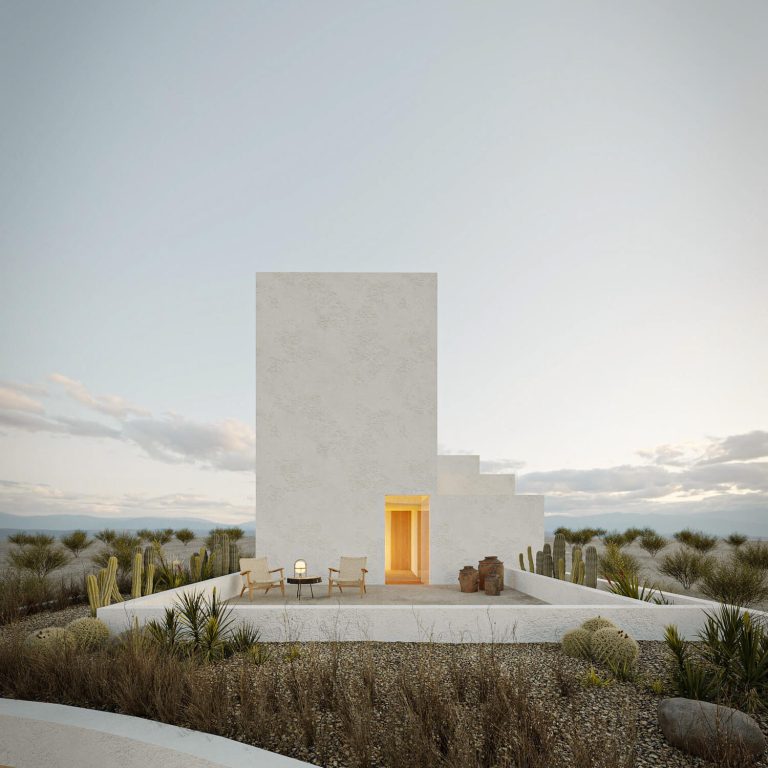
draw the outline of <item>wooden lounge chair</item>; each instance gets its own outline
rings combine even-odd
[[[266,556],[259,558],[240,558],[240,574],[243,578],[243,586],[240,594],[241,598],[247,588],[249,595],[249,600],[253,600],[253,590],[264,588],[266,595],[272,587],[279,587],[283,596],[285,595],[284,578],[284,568],[269,569]],[[273,576],[279,572],[279,576]]]
[[[340,557],[340,568],[329,568],[328,583],[328,595],[331,596],[333,586],[339,587],[339,592],[343,594],[343,587],[359,587],[361,596],[366,593],[365,576],[368,572],[366,567],[367,561],[367,557]]]

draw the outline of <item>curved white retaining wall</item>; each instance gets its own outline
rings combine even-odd
[[[107,765],[123,768],[145,768],[150,765],[166,768],[301,768],[310,764],[227,739],[135,717],[48,703],[0,699],[0,764],[22,768],[39,768],[44,765],[59,768],[102,768]]]

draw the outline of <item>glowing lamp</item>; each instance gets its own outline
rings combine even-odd
[[[305,561],[300,559],[295,561],[294,568],[294,573],[295,577],[302,577],[306,576],[307,572],[307,565]]]

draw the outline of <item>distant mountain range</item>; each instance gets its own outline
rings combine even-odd
[[[167,528],[189,528],[196,532],[205,533],[216,527],[226,527],[230,524],[199,518],[141,517],[121,518],[99,517],[84,515],[45,515],[23,516],[0,512],[0,538],[13,532],[22,531],[64,532],[79,529],[93,532],[107,528],[132,531],[144,528],[152,529]],[[254,531],[253,527],[247,528],[241,524],[248,535],[253,535]]]
[[[576,529],[588,527],[622,531],[631,527],[643,528],[649,527],[664,535],[670,535],[685,528],[701,530],[711,535],[723,536],[737,531],[753,538],[760,538],[768,536],[768,527],[766,523],[756,526],[754,516],[703,514],[694,516],[608,513],[607,514],[579,517],[573,517],[562,515],[545,516],[545,532],[550,536],[558,527],[563,526]]]

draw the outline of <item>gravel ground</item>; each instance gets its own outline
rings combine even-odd
[[[368,662],[375,671],[377,699],[373,717],[377,727],[387,728],[387,700],[396,693],[397,678],[403,669],[415,674],[427,664],[431,670],[448,675],[450,669],[474,662],[480,653],[493,654],[503,668],[520,676],[531,697],[553,716],[556,730],[566,735],[576,721],[582,733],[588,733],[607,749],[634,743],[635,768],[713,768],[713,764],[687,755],[667,745],[656,723],[656,709],[663,696],[652,692],[648,684],[655,680],[667,681],[666,647],[661,642],[642,642],[637,681],[631,683],[614,681],[603,687],[587,687],[582,680],[590,668],[590,663],[564,656],[556,644],[507,644],[494,646],[396,643],[342,644],[313,643],[289,646],[277,644],[270,646],[275,661],[285,669],[289,666],[285,660],[291,649],[300,664],[311,668],[312,659],[327,658],[334,652],[340,653],[339,676],[358,679],[361,667]],[[279,743],[272,747],[285,754],[323,766],[345,768],[353,766],[353,760],[346,744],[343,725],[334,711],[318,712],[320,737],[314,749],[304,749],[297,723],[286,722]],[[26,618],[11,627],[0,628],[0,635],[10,631],[30,632],[45,626],[61,626],[78,617],[88,615],[88,606],[77,606],[62,611],[41,613]],[[220,663],[218,668],[231,673],[233,686],[241,666],[238,659]],[[760,717],[758,721],[768,737],[768,719]],[[768,760],[765,756],[754,766],[768,768]],[[608,677],[605,671],[597,669],[604,679]],[[374,756],[371,766],[379,764]]]

